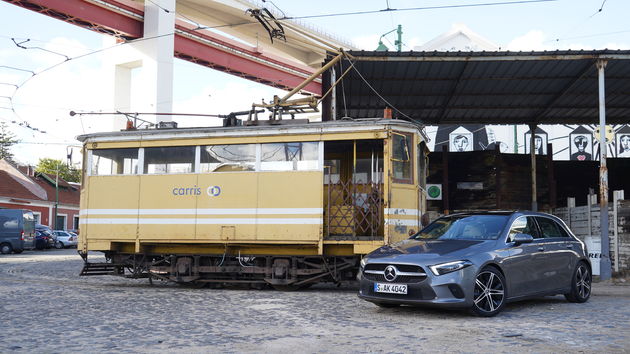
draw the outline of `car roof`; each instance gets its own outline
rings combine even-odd
[[[444,216],[462,216],[483,215],[507,215],[530,216],[551,216],[556,217],[551,214],[526,210],[479,210],[477,211],[470,211],[460,212],[452,214],[446,215]]]

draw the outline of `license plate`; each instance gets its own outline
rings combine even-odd
[[[390,284],[378,283],[374,283],[374,292],[384,293],[401,294],[407,294],[407,285],[405,284]]]

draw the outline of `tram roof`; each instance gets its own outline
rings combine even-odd
[[[409,131],[414,129],[424,136],[423,126],[417,123],[398,119],[370,118],[364,119],[347,119],[335,121],[300,122],[292,123],[288,120],[280,124],[270,124],[264,123],[260,125],[217,127],[200,127],[161,129],[148,129],[126,130],[111,132],[102,132],[76,136],[78,141],[86,142],[126,141],[143,140],[189,139],[215,137],[234,137],[273,136],[289,134],[348,133],[384,129],[391,127]]]

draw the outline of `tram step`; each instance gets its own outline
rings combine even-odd
[[[120,265],[109,263],[92,263],[86,262],[79,276],[105,275],[115,275],[119,274]]]

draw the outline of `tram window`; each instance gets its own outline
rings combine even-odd
[[[123,149],[106,149],[92,150],[92,161],[90,169],[90,175],[113,175],[134,174],[138,173],[138,148],[125,148]]]
[[[324,160],[324,184],[338,183],[340,181],[341,167],[341,160],[339,159]]]
[[[181,146],[179,147],[160,147],[144,148],[144,170],[146,174],[189,173],[193,172],[195,152],[195,146]]]
[[[318,142],[291,142],[289,143],[273,143],[261,144],[261,163],[260,167],[262,171],[284,171],[307,170],[318,170]]]
[[[393,137],[393,155],[392,153],[394,182],[399,183],[413,183],[412,172],[412,157],[411,142],[412,138],[410,135],[394,134]]]
[[[200,150],[200,172],[220,172],[243,171],[254,171],[256,162],[256,144],[235,144],[233,145],[224,145],[202,146]]]

